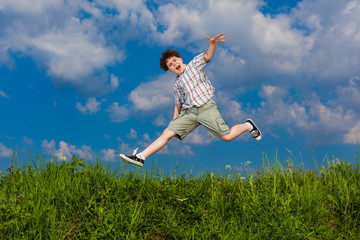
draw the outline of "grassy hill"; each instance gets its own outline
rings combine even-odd
[[[42,161],[39,155],[33,164],[18,166],[16,159],[6,172],[0,173],[0,239],[193,239],[360,239],[360,166],[357,156],[355,165],[343,161],[336,163],[331,162],[312,171],[286,163],[275,162],[270,164],[265,164],[256,172],[245,175],[225,173],[219,176],[212,173],[203,173],[197,176],[173,173],[167,176],[159,169],[154,168],[150,171],[138,172],[131,171],[125,168],[113,170],[99,163],[87,165],[83,159],[79,159],[74,156],[71,162]]]

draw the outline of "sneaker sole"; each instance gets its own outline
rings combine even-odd
[[[256,127],[260,134],[258,137],[254,138],[256,141],[260,141],[262,138],[262,134],[258,126],[254,123],[252,119],[248,119],[245,121],[249,121]]]
[[[143,164],[137,161],[135,161],[127,157],[123,154],[120,154],[119,156],[121,160],[122,160],[127,163],[129,163],[136,166],[141,167],[143,166]]]

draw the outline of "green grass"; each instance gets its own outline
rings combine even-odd
[[[227,171],[223,174],[205,173],[195,176],[176,173],[177,167],[168,175],[155,167],[148,171],[131,171],[126,168],[111,169],[99,163],[89,165],[74,156],[71,162],[43,161],[41,156],[37,156],[35,162],[27,165],[18,166],[15,155],[12,167],[6,172],[0,173],[0,239],[194,239],[360,239],[360,165],[356,155],[356,165],[342,161],[338,163],[328,162],[314,171],[298,166],[289,167],[287,162],[264,163],[257,172],[247,174],[245,179],[238,173],[231,174]]]

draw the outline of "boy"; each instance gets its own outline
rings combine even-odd
[[[219,112],[215,102],[211,99],[214,95],[214,88],[204,72],[203,69],[214,55],[216,44],[220,42],[225,42],[225,37],[223,33],[213,38],[207,37],[209,41],[209,46],[206,52],[197,56],[187,65],[183,64],[182,59],[177,51],[169,49],[163,52],[160,61],[160,66],[163,70],[175,73],[176,77],[174,86],[175,104],[173,119],[169,124],[160,137],[151,144],[142,152],[138,154],[134,151],[133,155],[128,155],[120,154],[119,157],[126,162],[137,166],[142,167],[146,158],[160,150],[168,143],[171,138],[176,137],[182,140],[193,130],[200,125],[204,126],[212,137],[219,137],[225,141],[231,141],[245,132],[249,131],[255,140],[259,141],[262,137],[260,130],[251,119],[247,119],[245,123],[236,125],[230,129],[224,121]]]

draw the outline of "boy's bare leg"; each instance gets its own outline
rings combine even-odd
[[[249,131],[249,127],[248,124],[244,123],[245,124],[240,124],[233,126],[230,130],[230,134],[229,134],[220,138],[225,141],[227,141],[225,142],[231,141],[245,132]]]
[[[157,152],[163,148],[169,141],[170,139],[176,135],[175,133],[167,129],[165,129],[161,136],[158,138],[151,144],[142,152],[141,153],[144,158],[148,158],[151,155]]]

